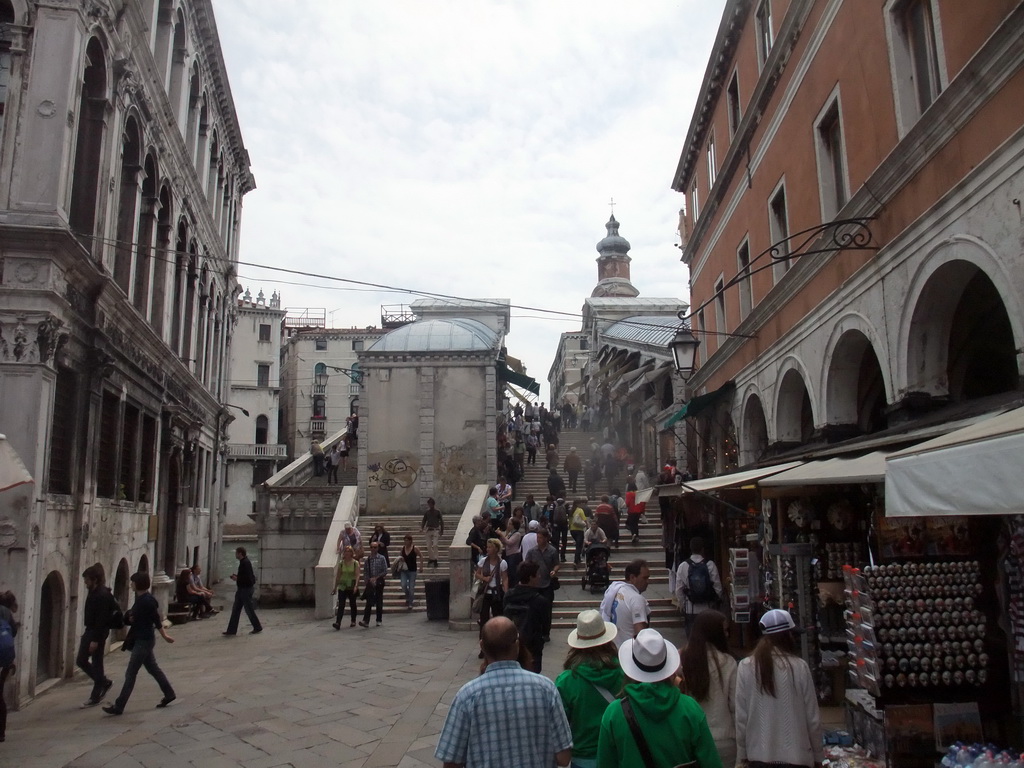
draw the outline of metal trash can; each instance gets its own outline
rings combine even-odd
[[[450,580],[427,580],[424,585],[425,591],[427,619],[432,621],[449,619]]]

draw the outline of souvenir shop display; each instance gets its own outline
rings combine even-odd
[[[742,624],[750,622],[750,615],[752,584],[752,574],[751,553],[749,549],[729,548],[729,587],[730,607],[733,621]]]
[[[978,561],[916,562],[844,568],[845,588],[849,604],[847,619],[849,648],[853,661],[850,677],[874,695],[892,699],[891,693],[918,688],[968,688],[984,685],[988,678],[989,656],[985,649],[986,617],[976,604],[982,585]]]

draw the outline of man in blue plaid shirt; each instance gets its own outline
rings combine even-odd
[[[366,604],[363,620],[359,623],[363,628],[368,627],[372,609],[376,606],[376,623],[378,627],[382,625],[383,598],[384,584],[388,568],[387,561],[384,555],[380,553],[380,542],[372,542],[371,547],[371,553],[366,559],[363,571],[364,579],[364,593]]]
[[[517,659],[519,652],[518,633],[514,624],[506,617],[494,617],[483,626],[480,643],[485,659],[486,669],[481,676],[465,684],[454,697],[434,755],[448,768],[550,768],[569,765],[572,749],[572,734],[557,690],[548,678],[522,669]]]

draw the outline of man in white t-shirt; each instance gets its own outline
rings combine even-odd
[[[536,520],[531,520],[528,525],[528,532],[522,539],[520,546],[520,552],[522,556],[523,562],[525,562],[528,554],[537,544],[537,533],[540,529],[540,523]]]
[[[625,641],[634,638],[643,629],[649,626],[650,609],[647,600],[642,594],[647,588],[650,577],[650,570],[646,560],[638,559],[628,564],[625,569],[625,581],[614,581],[606,591],[600,607],[602,618],[617,625],[618,632],[615,638],[616,647],[620,647]]]

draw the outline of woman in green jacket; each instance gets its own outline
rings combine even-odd
[[[654,629],[643,629],[636,637],[623,643],[619,650],[619,661],[628,680],[623,697],[607,707],[601,721],[596,768],[669,768],[696,761],[701,768],[722,768],[722,764],[703,712],[695,700],[679,691],[675,681],[680,662],[679,652]],[[636,734],[628,719],[627,710],[631,710],[636,726]],[[644,751],[650,753],[650,759],[644,759]]]
[[[602,619],[598,610],[585,610],[577,616],[577,628],[570,633],[568,640],[569,649],[564,666],[565,670],[555,681],[573,734],[572,768],[594,768],[597,763],[598,736],[602,715],[609,704],[621,691],[624,679],[613,641],[617,633],[617,626]]]

